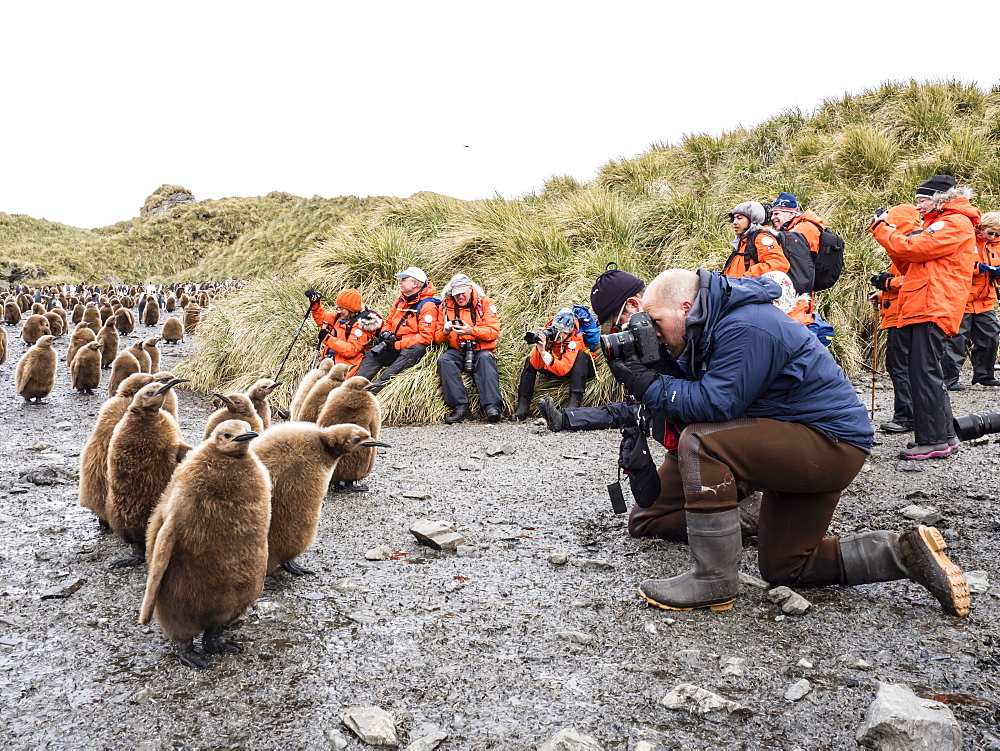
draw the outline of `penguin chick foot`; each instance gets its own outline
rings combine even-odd
[[[144,547],[133,545],[131,553],[127,556],[111,563],[109,568],[121,568],[138,566],[145,562],[145,551]]]
[[[288,561],[280,565],[281,567],[294,576],[310,575],[315,574],[315,571],[302,567],[294,561]]]
[[[198,652],[194,649],[192,641],[188,640],[181,648],[178,653],[179,662],[186,667],[200,669],[211,669],[212,665],[208,656]]]
[[[244,649],[240,644],[223,636],[221,628],[212,628],[206,630],[203,639],[203,647],[206,653],[213,654],[225,653],[230,654],[238,654],[243,653]]]

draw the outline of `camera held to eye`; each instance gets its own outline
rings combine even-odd
[[[631,315],[625,330],[600,336],[601,346],[605,356],[609,360],[623,360],[635,357],[643,364],[648,366],[656,363],[660,360],[659,346],[653,324],[647,313],[640,312]]]

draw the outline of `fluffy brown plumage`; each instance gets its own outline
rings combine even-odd
[[[216,426],[225,421],[232,420],[242,420],[250,425],[250,429],[258,433],[263,430],[261,421],[248,396],[240,393],[226,395],[216,394],[213,395],[222,402],[222,406],[208,418],[202,440],[208,440]]]
[[[154,616],[167,638],[183,644],[179,656],[183,665],[208,668],[208,659],[193,650],[192,638],[203,631],[205,652],[242,652],[240,646],[221,637],[221,629],[240,616],[261,594],[267,561],[267,539],[270,521],[270,482],[268,473],[253,451],[248,451],[249,441],[256,436],[243,421],[226,421],[217,426],[209,440],[199,445],[176,472],[150,520],[147,537],[149,567],[146,589],[140,612],[140,623],[149,623]]]
[[[374,440],[378,438],[381,425],[381,414],[379,400],[366,389],[370,384],[369,379],[354,375],[339,387],[331,391],[316,423],[321,427],[345,423],[353,423],[366,429]],[[368,475],[374,467],[376,456],[375,448],[358,450],[340,461],[334,472],[330,482],[349,483],[356,483]]]
[[[18,363],[15,372],[15,389],[27,401],[33,400],[37,403],[50,394],[54,386],[57,361],[56,351],[51,347],[56,338],[49,335],[44,335],[24,354]]]
[[[298,414],[292,418],[298,421],[316,422],[329,394],[332,390],[342,384],[350,366],[343,364],[336,364],[327,373],[316,380],[300,404]]]

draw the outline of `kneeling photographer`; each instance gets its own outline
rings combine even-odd
[[[771,584],[809,587],[834,584],[849,585],[908,578],[929,589],[947,613],[966,616],[971,602],[962,571],[941,552],[946,546],[937,529],[921,526],[903,532],[873,531],[839,537],[824,537],[841,494],[862,468],[874,439],[871,424],[850,382],[817,338],[771,303],[780,295],[779,285],[768,279],[730,278],[700,268],[697,272],[675,269],[661,273],[648,287],[642,304],[660,344],[658,362],[651,369],[639,355],[641,348],[609,363],[613,373],[632,395],[672,423],[684,426],[676,454],[668,453],[660,470],[661,493],[649,511],[675,521],[678,537],[686,527],[694,568],[678,576],[641,582],[638,593],[650,603],[665,609],[730,609],[739,591],[738,571],[742,549],[738,503],[740,483],[763,489],[758,536],[760,573]]]

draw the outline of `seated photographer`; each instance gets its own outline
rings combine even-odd
[[[310,312],[320,331],[320,359],[333,358],[335,364],[348,364],[350,368],[346,377],[352,377],[363,359],[364,350],[374,333],[378,331],[382,324],[382,319],[377,313],[364,308],[359,290],[351,288],[342,291],[335,299],[335,312],[327,312],[321,301],[321,294],[314,290],[308,290],[305,294],[311,303]]]
[[[500,330],[500,324],[493,301],[466,274],[455,274],[443,290],[434,340],[436,344],[448,344],[437,363],[445,403],[452,408],[452,413],[444,418],[446,423],[456,423],[469,417],[468,392],[463,382],[462,373],[472,374],[479,393],[480,402],[488,422],[495,423],[500,420],[502,401],[495,349]]]
[[[698,273],[677,269],[662,272],[647,288],[643,305],[662,345],[656,369],[644,366],[637,357],[610,361],[611,370],[633,395],[675,424],[685,425],[676,454],[668,453],[660,472],[661,495],[649,510],[671,515],[682,509],[694,568],[676,577],[642,581],[638,594],[663,609],[730,609],[738,594],[741,541],[738,495],[739,483],[763,488],[758,534],[760,574],[770,583],[802,587],[858,584],[909,578],[930,590],[948,614],[966,615],[971,604],[963,573],[941,551],[947,546],[936,529],[919,525],[900,534],[882,530],[823,538],[841,494],[863,466],[873,441],[872,425],[849,380],[815,337],[771,303],[781,294],[777,284],[767,279],[732,279],[699,268]]]
[[[510,419],[515,423],[528,417],[537,375],[540,371],[556,379],[569,380],[570,396],[566,409],[573,409],[581,405],[586,382],[595,374],[593,360],[584,343],[580,326],[571,308],[562,308],[541,330],[525,333],[525,342],[535,345],[526,361],[519,380],[517,405]]]
[[[400,293],[384,323],[376,341],[364,356],[356,375],[373,380],[369,390],[377,394],[387,383],[390,378],[417,363],[423,357],[432,341],[437,324],[437,300],[434,296],[436,289],[423,270],[417,267],[410,267],[396,274]],[[375,378],[381,369],[382,374]]]

